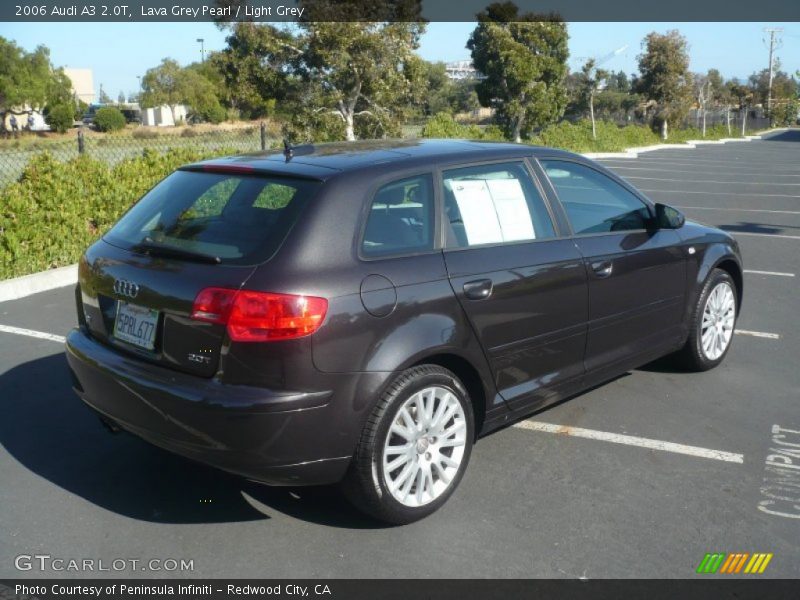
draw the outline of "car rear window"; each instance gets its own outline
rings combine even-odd
[[[146,244],[217,257],[221,263],[240,264],[254,264],[269,259],[279,246],[320,183],[304,180],[238,174],[188,171],[176,171],[158,184],[127,212],[105,236],[107,242],[125,248]]]

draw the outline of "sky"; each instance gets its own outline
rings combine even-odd
[[[166,57],[172,57],[184,65],[200,59],[200,45],[196,40],[203,37],[206,51],[221,50],[225,45],[225,34],[212,23],[0,23],[0,36],[13,40],[28,51],[42,43],[51,49],[51,60],[57,66],[92,68],[96,94],[101,86],[114,99],[122,90],[126,95],[139,87],[137,77]],[[569,23],[570,67],[574,69],[589,57],[604,57],[621,48],[626,47],[603,65],[605,69],[636,73],[636,58],[641,50],[641,40],[650,32],[677,29],[687,38],[690,47],[691,69],[699,73],[717,67],[725,78],[737,77],[744,79],[753,72],[768,67],[768,47],[763,29],[767,27],[784,27],[777,53],[783,69],[793,73],[800,68],[800,23],[580,23]],[[465,45],[475,23],[430,23],[421,42],[420,53],[427,60],[450,61],[468,59],[470,54]]]

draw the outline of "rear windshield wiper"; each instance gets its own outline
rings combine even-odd
[[[217,264],[221,263],[221,258],[213,255],[192,251],[171,246],[165,246],[145,241],[133,245],[132,250],[136,252],[147,254],[147,255],[181,259],[212,264]]]

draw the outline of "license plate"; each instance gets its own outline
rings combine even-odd
[[[120,340],[148,350],[153,350],[159,311],[123,302],[118,300],[113,336]]]

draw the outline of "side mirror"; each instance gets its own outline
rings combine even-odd
[[[664,204],[658,203],[655,205],[656,213],[656,227],[662,229],[680,229],[685,223],[685,216],[679,210]]]

